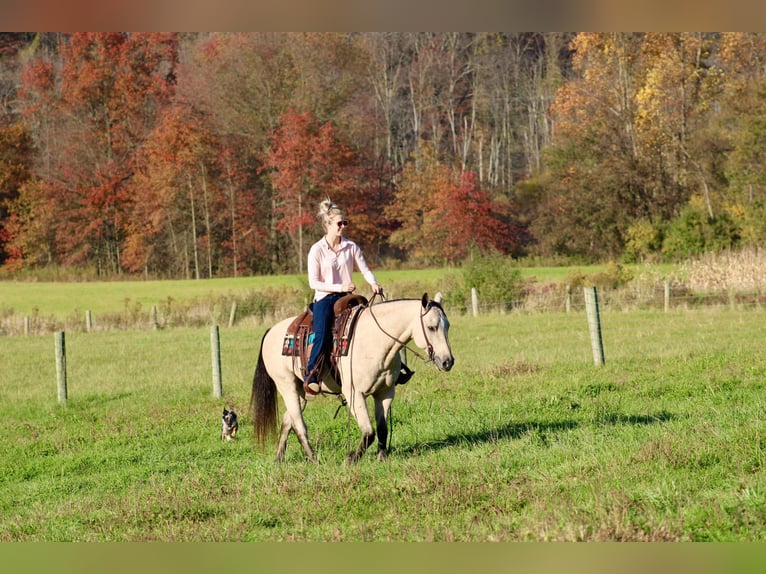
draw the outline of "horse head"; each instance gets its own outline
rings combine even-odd
[[[421,300],[422,305],[420,313],[420,329],[413,329],[413,338],[416,345],[427,350],[430,358],[440,371],[448,371],[454,366],[454,360],[448,338],[448,333],[450,325],[441,303],[443,294],[439,293],[431,300],[425,292]]]

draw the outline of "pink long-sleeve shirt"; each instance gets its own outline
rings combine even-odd
[[[377,283],[375,276],[368,266],[361,250],[355,242],[342,237],[339,251],[335,254],[324,237],[311,246],[308,256],[308,272],[309,286],[315,290],[314,300],[317,301],[332,293],[342,292],[342,286],[351,283],[354,266],[354,263],[365,279],[372,287]]]

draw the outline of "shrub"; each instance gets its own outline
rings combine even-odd
[[[522,303],[523,295],[523,283],[520,271],[512,259],[497,253],[489,254],[473,254],[467,258],[462,267],[463,282],[467,293],[471,288],[476,288],[482,304],[495,307],[503,310],[507,310]]]
[[[709,251],[718,251],[737,246],[740,240],[740,232],[729,213],[723,212],[712,218],[700,207],[690,203],[677,218],[670,222],[666,232],[662,247],[663,254],[671,260],[682,260],[697,256]]]
[[[645,261],[651,258],[652,254],[656,253],[659,249],[661,244],[661,235],[659,230],[649,220],[640,220],[629,227],[626,233],[625,242],[625,250],[623,254],[623,258],[626,263],[635,263]]]
[[[573,288],[591,287],[608,288],[615,289],[624,286],[632,281],[633,275],[630,270],[615,262],[610,262],[603,270],[589,274],[577,271],[567,276],[566,283]]]

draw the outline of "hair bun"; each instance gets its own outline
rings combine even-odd
[[[336,212],[342,214],[341,208],[337,205],[328,197],[320,202],[319,207],[318,217],[324,221],[327,221],[332,214],[332,212]]]

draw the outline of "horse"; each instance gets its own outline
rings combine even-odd
[[[356,463],[374,441],[375,436],[366,402],[366,397],[373,396],[378,444],[378,460],[383,461],[387,456],[387,418],[395,393],[395,384],[401,369],[400,350],[411,340],[428,354],[428,359],[441,372],[449,371],[455,363],[448,338],[449,322],[441,304],[441,292],[431,300],[425,292],[421,299],[399,299],[374,303],[374,299],[359,312],[347,355],[339,357],[338,370],[341,382],[340,387],[326,366],[323,371],[321,394],[342,395],[362,434],[361,442],[346,458],[347,463]],[[295,316],[278,323],[266,331],[261,341],[259,356],[253,379],[250,406],[254,429],[254,438],[263,448],[268,437],[277,426],[277,390],[281,396],[286,409],[282,419],[276,456],[276,462],[283,462],[289,433],[293,430],[309,461],[316,462],[317,458],[309,442],[303,413],[308,401],[304,390],[300,362],[282,354],[285,333]]]

